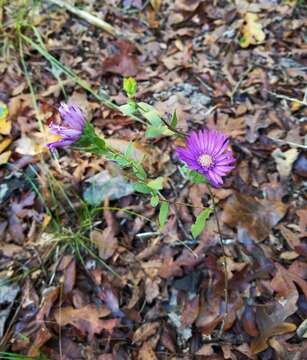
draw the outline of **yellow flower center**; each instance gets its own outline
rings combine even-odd
[[[199,156],[198,161],[199,164],[204,167],[209,167],[213,164],[213,160],[212,156],[211,156],[207,154],[201,154],[203,155]]]

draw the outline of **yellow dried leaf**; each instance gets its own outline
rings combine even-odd
[[[50,215],[46,214],[45,213],[42,225],[42,230],[46,229],[52,219],[52,217]]]
[[[8,114],[9,114],[8,108],[6,104],[0,101],[0,134],[7,135],[9,135],[11,131],[11,122],[8,118]]]
[[[0,142],[0,154],[9,146],[12,141],[12,140],[7,138],[5,139],[4,140]]]
[[[258,17],[256,14],[252,13],[247,13],[244,18],[244,22],[241,30],[242,36],[240,40],[240,45],[242,48],[246,48],[250,45],[257,45],[262,43],[265,39],[265,34],[263,31],[262,26],[258,21]]]
[[[159,11],[159,10],[161,6],[162,0],[150,0],[150,3],[153,8],[156,12]]]
[[[302,105],[303,104],[297,101],[292,101],[290,107],[292,112],[295,112],[301,109]]]
[[[0,155],[0,165],[6,164],[8,161],[10,157],[12,152],[9,150],[4,152]]]
[[[23,155],[28,155],[33,156],[42,153],[43,151],[47,151],[47,148],[37,143],[32,139],[28,137],[21,137],[17,142],[16,152]]]

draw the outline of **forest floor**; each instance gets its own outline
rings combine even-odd
[[[32,1],[1,1],[0,125],[0,359],[162,360],[167,359],[302,360],[307,358],[307,243],[307,214],[306,191],[307,164],[306,57],[306,6],[303,1],[287,0],[231,1],[167,0],[98,0],[66,1],[70,8],[57,6],[58,0]],[[236,167],[227,178],[223,187],[214,190],[226,253],[229,303],[226,316],[223,256],[214,216],[210,217],[202,234],[194,239],[191,234],[191,226],[202,209],[213,205],[205,184],[190,184],[179,169],[180,162],[174,150],[180,141],[168,135],[148,140],[143,126],[120,112],[106,106],[107,95],[119,106],[127,102],[123,87],[123,77],[134,77],[138,85],[136,99],[151,104],[167,120],[176,109],[179,129],[185,132],[206,127],[224,132],[229,136],[236,159]],[[56,118],[61,101],[78,104],[99,133],[120,150],[125,150],[132,140],[136,157],[146,157],[145,168],[150,175],[163,177],[164,195],[174,203],[163,230],[157,224],[158,210],[151,206],[147,196],[135,192],[125,172],[103,158],[67,148],[49,152],[46,143],[48,124]],[[224,332],[220,331],[224,319]]]

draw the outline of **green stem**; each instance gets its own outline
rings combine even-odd
[[[222,322],[218,335],[221,338],[224,332],[225,324],[226,319],[228,315],[228,305],[229,301],[228,296],[228,280],[227,263],[227,259],[224,245],[223,240],[219,219],[217,214],[217,210],[213,192],[209,184],[207,184],[207,188],[209,193],[212,200],[214,215],[217,224],[217,228],[219,235],[219,241],[221,246],[223,257],[223,261],[224,283],[224,293],[225,309],[225,313],[224,313]]]

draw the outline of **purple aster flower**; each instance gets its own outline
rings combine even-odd
[[[47,144],[48,148],[66,147],[74,143],[79,140],[82,134],[86,121],[84,116],[81,110],[78,106],[74,105],[68,105],[62,102],[59,110],[62,121],[62,125],[58,125],[53,123],[49,124],[50,132],[55,135],[58,135],[60,139],[58,141],[52,142]]]
[[[202,130],[197,132],[192,132],[188,137],[186,143],[186,148],[180,147],[176,149],[178,155],[180,159],[187,164],[190,169],[198,172],[204,175],[214,187],[220,187],[223,183],[222,177],[228,174],[234,167],[233,165],[235,161],[232,150],[229,149],[229,139],[225,134],[217,132],[213,130]]]

